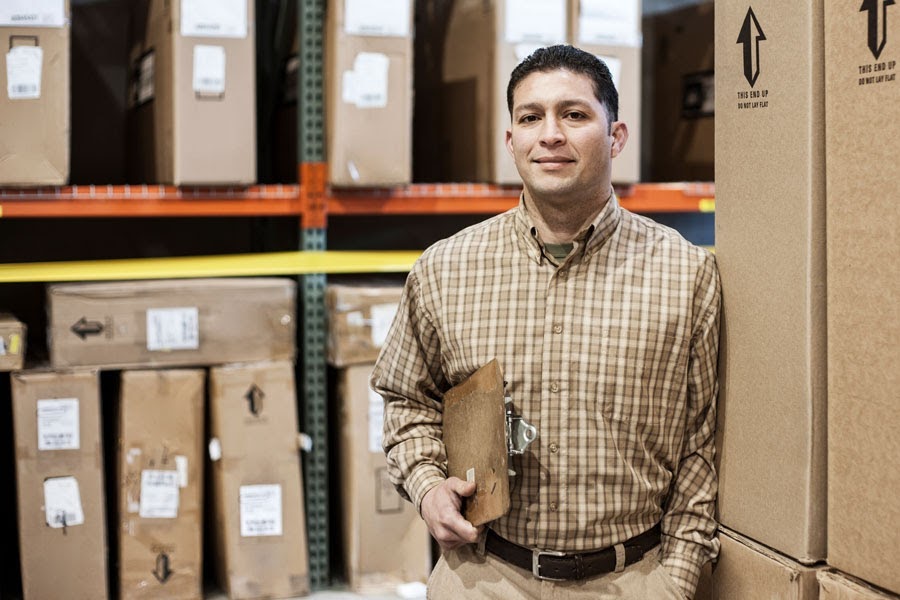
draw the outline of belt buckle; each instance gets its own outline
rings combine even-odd
[[[566,553],[558,551],[545,551],[534,549],[532,552],[532,575],[537,579],[551,581],[565,581],[561,578],[555,578],[541,575],[540,570],[540,558],[543,556],[549,556],[562,557],[566,556]]]

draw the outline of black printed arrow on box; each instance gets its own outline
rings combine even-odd
[[[89,321],[83,316],[81,319],[71,326],[71,330],[82,339],[86,339],[88,335],[97,335],[103,332],[104,328],[103,323],[96,321]]]
[[[249,389],[245,395],[245,399],[247,400],[249,409],[254,416],[258,416],[262,410],[262,401],[265,396],[264,392],[254,383]]]
[[[749,8],[736,43],[743,44],[744,71],[744,75],[751,87],[754,86],[760,73],[760,64],[759,42],[767,39],[760,26],[751,6]]]
[[[156,562],[156,567],[152,573],[160,583],[166,583],[174,572],[170,568],[168,555],[164,553],[160,553],[157,557]]]
[[[895,4],[895,0],[864,0],[860,9],[860,12],[868,11],[868,47],[877,61],[887,41],[887,6]],[[880,19],[881,28],[879,26],[879,15]]]

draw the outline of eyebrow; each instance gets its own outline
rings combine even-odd
[[[544,111],[546,107],[542,104],[537,102],[533,102],[514,107],[514,114],[518,114],[524,111]],[[563,110],[575,107],[585,109],[589,109],[589,104],[581,100],[563,100],[556,105]]]

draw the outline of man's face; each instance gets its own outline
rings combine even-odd
[[[524,78],[514,90],[511,128],[506,135],[507,146],[513,157],[528,194],[536,200],[558,204],[573,200],[604,200],[609,193],[611,159],[619,154],[627,138],[627,131],[623,123],[615,122],[610,127],[605,110],[595,95],[591,79],[587,76],[560,69],[547,72],[535,72]]]

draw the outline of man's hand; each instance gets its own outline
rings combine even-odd
[[[468,543],[475,543],[482,528],[476,528],[461,515],[461,509],[464,496],[468,497],[475,493],[476,487],[475,482],[467,482],[455,477],[450,477],[437,486],[428,491],[422,500],[421,509],[422,515],[431,534],[443,550],[450,550]]]

